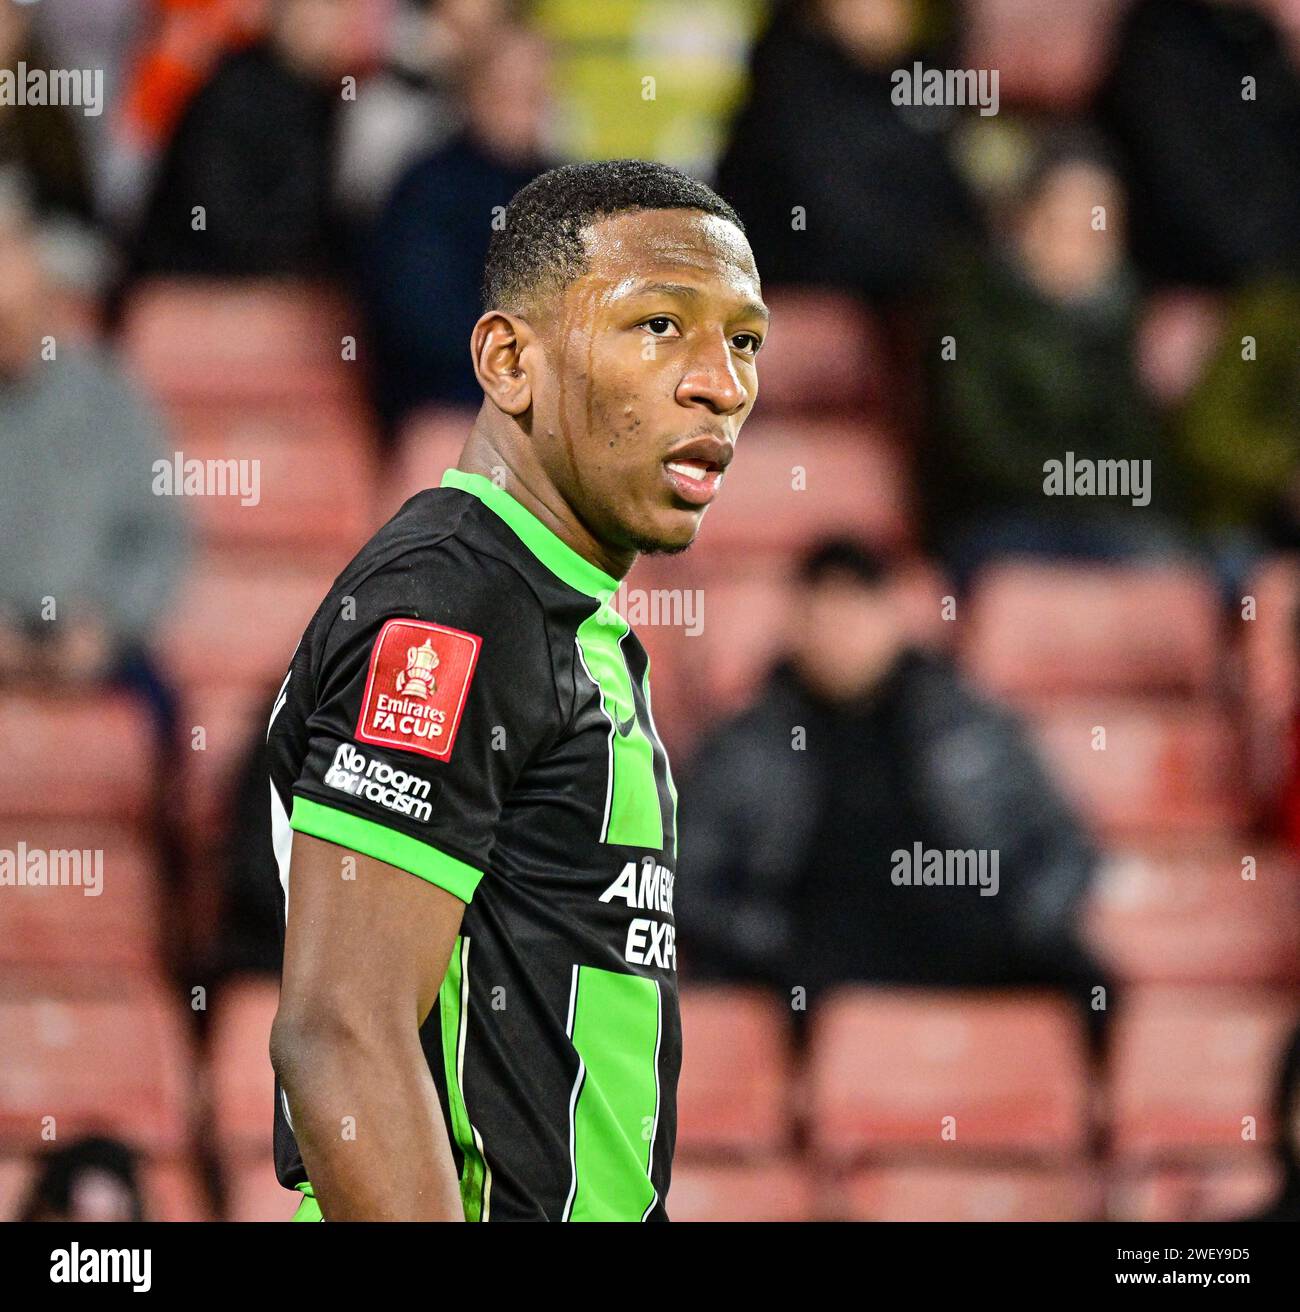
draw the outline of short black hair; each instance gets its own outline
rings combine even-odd
[[[544,172],[520,189],[506,206],[503,225],[492,232],[485,264],[482,291],[484,310],[497,309],[518,312],[541,288],[560,290],[585,270],[587,255],[581,232],[594,222],[619,213],[655,209],[693,209],[725,219],[744,233],[744,226],[733,208],[708,186],[671,166],[638,159],[618,159],[564,165]]]
[[[831,574],[848,574],[870,590],[884,585],[894,571],[895,563],[891,555],[853,537],[838,536],[821,540],[808,548],[799,560],[797,576],[801,583],[809,587],[818,586]]]

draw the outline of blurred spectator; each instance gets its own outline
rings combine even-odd
[[[1300,1026],[1290,1036],[1279,1065],[1274,1108],[1275,1137],[1273,1150],[1281,1168],[1281,1184],[1271,1203],[1259,1212],[1241,1219],[1263,1222],[1300,1222]]]
[[[149,653],[149,644],[183,567],[185,533],[174,502],[152,494],[153,461],[163,453],[161,424],[105,357],[49,334],[49,290],[39,237],[18,190],[0,187],[0,445],[6,469],[0,484],[0,517],[11,540],[24,548],[0,554],[0,680],[31,679],[42,687],[103,682],[128,686],[146,698],[162,735],[174,728],[174,702]],[[46,614],[46,598],[52,598],[57,611]]]
[[[699,177],[712,175],[729,123],[746,89],[748,52],[767,15],[770,0],[599,0],[530,0],[529,23],[545,37],[552,49],[555,149],[561,157],[577,159],[642,158],[670,164]]]
[[[930,356],[935,419],[926,484],[935,543],[960,586],[991,558],[1003,555],[1040,555],[1094,559],[1174,556],[1187,548],[1169,507],[1179,504],[1179,473],[1137,379],[1135,360],[1137,291],[1124,259],[1122,199],[1116,177],[1088,135],[1067,131],[1040,143],[1020,185],[1008,200],[994,251],[954,262],[939,297]],[[1048,495],[1049,470],[1083,460],[1099,471],[1103,460],[1124,462],[1129,492],[1105,495],[1064,486]],[[1094,217],[1103,211],[1105,228],[1094,227]]]
[[[92,191],[75,116],[81,117],[81,109],[58,105],[20,105],[0,103],[0,167],[17,168],[24,174],[42,218],[58,216],[89,222],[93,214]],[[14,0],[0,0],[0,67],[16,72],[20,62],[32,69],[49,69],[52,63],[32,34],[33,9]]]
[[[735,122],[717,173],[717,186],[742,216],[765,284],[827,285],[882,299],[913,293],[937,256],[955,236],[971,230],[975,215],[949,154],[947,130],[954,112],[948,107],[896,107],[891,101],[891,73],[918,60],[937,66],[928,28],[936,26],[943,7],[923,0],[797,0],[779,5],[770,26],[753,49],[750,96]],[[796,209],[806,217],[806,225],[795,225]]]
[[[129,61],[124,61],[119,113],[113,120],[111,136],[98,162],[103,210],[125,231],[138,223],[140,207],[147,197],[148,180],[191,99],[204,85],[225,53],[254,43],[265,0],[146,0],[143,5],[127,0],[138,10]]]
[[[1300,266],[1300,84],[1294,52],[1287,49],[1263,5],[1245,0],[1138,0],[1122,22],[1112,67],[1098,100],[1099,120],[1120,148],[1131,207],[1131,246],[1140,270],[1154,279],[1208,285],[1223,285]]]
[[[30,1222],[138,1222],[145,1219],[145,1207],[139,1183],[135,1151],[116,1139],[86,1136],[62,1147],[54,1148],[40,1158],[39,1173],[14,1220]]]
[[[205,974],[216,984],[236,974],[279,974],[282,958],[278,922],[280,914],[275,883],[266,878],[266,871],[277,868],[271,833],[265,720],[269,720],[273,689],[266,698],[266,716],[260,722],[241,754],[230,781],[221,824],[221,907],[213,960]]]
[[[341,265],[344,246],[333,199],[336,124],[343,101],[341,77],[356,70],[348,66],[356,18],[356,0],[270,0],[267,39],[226,56],[188,106],[165,153],[135,242],[132,273],[213,276],[322,275]]]
[[[467,70],[477,65],[515,6],[508,0],[404,0],[393,17],[386,64],[362,85],[355,103],[348,105],[343,116],[339,152],[340,200],[354,220],[371,220],[407,167],[441,145],[464,124],[462,100]]]
[[[539,37],[514,25],[498,32],[468,76],[466,94],[467,127],[442,149],[412,168],[401,181],[370,236],[360,292],[365,301],[372,332],[377,405],[389,425],[425,403],[477,405],[483,398],[471,365],[467,341],[481,310],[481,277],[492,226],[516,191],[549,165],[542,157],[541,133],[547,104],[545,48]]]
[[[943,660],[911,646],[889,564],[850,541],[823,544],[803,561],[789,616],[788,657],[774,669],[751,708],[715,732],[696,757],[681,793],[681,938],[686,968],[698,975],[808,989],[809,998],[838,983],[868,982],[924,986],[1047,985],[1065,990],[1099,1035],[1106,1015],[1091,1009],[1092,990],[1109,982],[1079,938],[1078,913],[1098,868],[1098,855],[1008,713],[978,697]],[[977,886],[901,885],[893,881],[898,852],[911,858],[918,843],[928,850],[997,854],[998,892],[986,897]]]
[[[1300,320],[1300,278],[1270,280],[1242,288],[1231,299],[1219,346],[1187,401],[1177,425],[1192,479],[1194,506],[1203,528],[1213,535],[1221,550],[1234,549],[1242,558],[1235,572],[1240,577],[1261,551],[1269,549],[1300,550],[1300,357],[1296,349],[1296,330]]]

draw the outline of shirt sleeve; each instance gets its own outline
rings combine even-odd
[[[316,623],[328,626],[312,666],[315,707],[306,720],[308,741],[303,768],[293,790],[292,828],[401,868],[469,902],[490,861],[495,828],[510,789],[529,756],[559,729],[560,710],[542,606],[518,574],[508,566],[448,541],[371,574],[351,592],[339,585]]]

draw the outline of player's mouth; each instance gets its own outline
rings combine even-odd
[[[720,490],[725,470],[735,452],[732,444],[718,437],[706,436],[695,439],[672,452],[664,462],[665,475],[676,496],[690,504],[703,507],[711,503]]]

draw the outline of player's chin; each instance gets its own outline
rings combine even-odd
[[[637,550],[645,554],[675,554],[687,550],[693,543],[699,531],[705,507],[656,507],[652,513],[638,517],[638,521],[631,529],[630,536]]]

